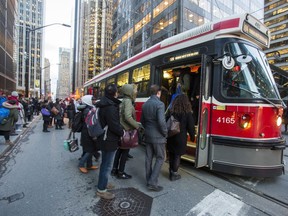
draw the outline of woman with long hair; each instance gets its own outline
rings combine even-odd
[[[169,159],[169,178],[172,182],[181,178],[181,174],[178,174],[178,170],[180,163],[181,155],[185,154],[187,146],[187,131],[189,134],[191,140],[194,140],[195,130],[195,122],[193,116],[191,104],[187,95],[185,94],[181,94],[176,96],[172,103],[172,106],[169,112],[168,118],[172,114],[180,123],[180,133],[170,137],[168,137],[167,142],[167,147]]]

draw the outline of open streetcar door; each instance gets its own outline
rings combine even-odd
[[[210,94],[211,90],[212,70],[212,58],[206,55],[202,55],[202,62],[200,78],[200,90],[199,105],[198,126],[197,137],[195,165],[197,168],[206,166],[208,164],[209,142],[209,132],[208,134],[209,129],[210,109],[211,100]]]

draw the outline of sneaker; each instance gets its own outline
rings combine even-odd
[[[163,187],[161,186],[147,185],[148,189],[156,192],[159,192],[163,190]]]
[[[106,187],[107,190],[111,190],[115,188],[115,185],[114,185],[110,183],[108,183]]]
[[[22,132],[22,130],[21,129],[17,129],[17,130],[14,131],[16,132]]]
[[[96,166],[90,166],[92,167],[87,167],[87,170],[95,170],[99,168]]]
[[[88,174],[88,170],[84,167],[79,167],[79,169],[81,172],[86,174],[87,172]]]
[[[115,198],[115,194],[112,193],[107,191],[103,192],[101,192],[97,191],[96,194],[98,197],[105,199],[110,200]]]
[[[8,141],[5,141],[5,144],[9,145],[13,145],[13,141],[12,143],[10,140],[6,140]]]

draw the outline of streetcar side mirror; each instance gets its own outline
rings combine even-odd
[[[230,70],[235,66],[235,60],[230,56],[224,56],[222,60],[222,65],[225,69]]]
[[[252,61],[252,57],[248,55],[242,55],[240,56],[239,56],[236,58],[237,62],[244,63],[248,63]]]

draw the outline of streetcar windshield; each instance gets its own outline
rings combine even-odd
[[[236,97],[245,99],[250,98],[259,98],[278,99],[278,95],[274,81],[268,65],[268,62],[264,53],[254,47],[244,43],[230,43],[225,46],[224,50],[224,54],[230,57],[235,61],[232,68],[227,69],[227,68],[222,67],[222,80],[221,91],[224,97]]]

